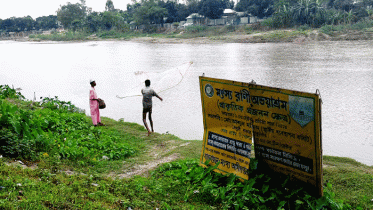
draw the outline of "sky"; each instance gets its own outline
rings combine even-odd
[[[30,15],[34,19],[43,16],[56,15],[56,11],[60,8],[60,5],[66,5],[68,1],[73,4],[81,2],[78,0],[0,0],[0,19],[6,19],[12,17],[24,17]],[[92,11],[101,12],[105,10],[106,0],[86,0],[86,6],[92,8]],[[126,10],[128,4],[132,4],[132,0],[112,0],[115,8],[117,9]]]

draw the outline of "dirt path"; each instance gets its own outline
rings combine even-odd
[[[180,155],[179,153],[172,153],[173,150],[179,147],[184,147],[190,144],[189,142],[181,144],[177,144],[176,142],[171,140],[154,146],[150,151],[145,154],[146,155],[150,158],[152,159],[143,164],[134,164],[132,165],[128,164],[124,167],[125,169],[120,173],[114,174],[116,173],[110,173],[109,175],[110,177],[122,179],[123,178],[130,178],[134,176],[139,175],[147,176],[149,172],[150,171],[154,169],[160,164],[171,162],[182,157]]]

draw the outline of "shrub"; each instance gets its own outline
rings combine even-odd
[[[178,22],[174,22],[171,24],[175,27],[177,27],[181,24]]]
[[[25,98],[21,93],[16,91],[15,89],[11,88],[7,85],[0,85],[0,99],[10,98],[15,99],[23,99]]]
[[[309,25],[305,24],[306,25],[302,25],[297,28],[298,31],[306,31],[311,29],[311,27]]]
[[[326,26],[322,26],[319,30],[321,30],[319,31],[325,34],[332,35],[332,34],[334,30],[334,26],[332,25],[324,25]]]

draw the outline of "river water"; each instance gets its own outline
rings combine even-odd
[[[322,133],[323,155],[350,157],[368,165],[373,165],[373,41],[337,42],[285,43],[241,44],[230,43],[210,44],[169,44],[141,43],[126,41],[109,41],[74,43],[0,41],[0,84],[23,88],[21,92],[27,99],[58,96],[60,100],[69,101],[89,113],[88,95],[90,87],[89,80],[94,78],[97,83],[96,89],[99,97],[105,100],[107,108],[101,111],[101,115],[115,119],[142,124],[142,98],[137,96],[120,99],[115,96],[127,96],[140,93],[144,77],[153,77],[152,84],[164,101],[154,98],[153,113],[154,128],[156,132],[174,134],[183,139],[203,140],[203,121],[198,77],[204,73],[206,77],[211,77],[246,82],[254,80],[256,84],[313,93],[319,90],[322,100]],[[181,69],[183,73],[183,77],[178,73]]]

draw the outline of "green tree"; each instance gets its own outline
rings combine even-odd
[[[323,1],[319,0],[275,0],[274,8],[274,12],[271,19],[272,23],[272,27],[290,27],[298,25],[308,25],[312,27],[319,27],[326,24],[337,24],[342,23],[346,16],[343,11],[332,8],[330,2]],[[326,8],[329,7],[329,9]]]
[[[20,22],[22,25],[22,26],[21,30],[24,31],[29,31],[34,29],[35,24],[35,20],[30,16],[25,16],[27,17],[20,18]]]
[[[70,25],[70,29],[74,30],[72,31],[78,31],[76,30],[81,29],[83,28],[83,24],[84,24],[81,20],[75,19],[75,21],[74,19]]]
[[[13,32],[28,31],[34,29],[35,24],[35,20],[33,20],[33,18],[29,16],[25,16],[27,17],[18,18],[20,17],[13,17],[3,20],[0,27],[0,30],[9,32]]]
[[[372,12],[373,0],[365,0],[358,2],[354,3],[354,5],[353,12],[357,19],[363,19],[372,15]]]
[[[272,17],[273,25],[271,26],[276,28],[279,27],[288,27],[292,26],[294,21],[293,22],[291,7],[291,2],[287,0],[278,0],[274,5],[274,9],[275,11]]]
[[[113,3],[112,0],[107,0],[105,8],[105,11],[110,11],[111,12],[115,11],[115,8]]]
[[[80,26],[81,25],[85,22],[85,19],[87,16],[88,11],[84,0],[81,0],[81,3],[72,4],[68,1],[67,5],[62,5],[57,11],[57,17],[58,19],[65,28],[70,28],[72,23],[74,22],[74,26],[78,25],[75,23],[80,22]]]
[[[102,26],[102,18],[100,14],[101,13],[96,12],[92,12],[87,16],[86,27],[87,30],[92,33],[98,31]]]
[[[14,24],[11,18],[6,18],[8,19],[3,20],[1,23],[0,29],[3,31],[12,31],[8,29],[14,25]]]
[[[356,1],[352,0],[330,0],[330,2],[328,4],[334,8],[338,10],[343,10],[347,12],[348,12],[354,8],[354,2]]]
[[[135,9],[133,18],[137,25],[145,25],[149,26],[151,24],[156,24],[163,23],[163,18],[167,16],[168,14],[167,9],[161,7],[154,1],[156,0],[142,0],[141,5]]]
[[[235,9],[238,11],[246,12],[255,16],[257,16],[261,18],[270,16],[273,14],[274,10],[273,11],[274,1],[272,0],[240,0],[237,4]]]
[[[324,9],[322,6],[320,1],[316,0],[300,0],[295,4],[293,5],[292,10],[293,17],[296,22],[296,24],[301,25],[306,25],[304,24],[310,25],[314,27],[316,27],[324,23],[325,21]]]
[[[114,29],[119,30],[125,27],[125,23],[124,18],[119,14],[121,13],[115,12],[106,11],[102,13],[102,24],[104,28],[104,29],[109,30]]]
[[[200,0],[186,0],[186,4],[188,9],[189,14],[196,13],[200,12],[199,11],[199,6]]]
[[[38,29],[48,30],[54,28],[58,28],[58,20],[56,15],[50,15],[48,16],[44,16],[36,18],[35,23],[35,28]]]
[[[132,3],[134,4],[127,4],[127,10],[122,12],[121,11],[121,15],[127,23],[132,23],[130,22],[134,21],[134,14],[137,8],[141,6],[141,4],[137,2]]]
[[[229,2],[228,0],[201,0],[201,2],[199,4],[199,8],[200,8],[198,12],[200,14],[211,19],[217,19],[221,17],[223,15],[224,9],[228,8]]]
[[[167,9],[168,14],[165,22],[168,23],[179,22],[186,19],[186,18],[189,14],[187,10],[187,6],[184,4],[179,4],[176,2],[171,0],[167,0],[167,2],[163,1],[159,1],[158,4],[161,7]]]

